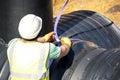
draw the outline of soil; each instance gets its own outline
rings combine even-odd
[[[74,11],[81,10],[89,10],[97,12],[105,16],[111,20],[117,25],[120,26],[120,0],[69,0],[69,2],[65,8],[65,11],[64,9],[63,14],[66,14]],[[61,8],[66,0],[53,0],[53,13],[55,17],[59,12]]]

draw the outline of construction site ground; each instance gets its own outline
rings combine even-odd
[[[97,12],[107,17],[111,20],[117,25],[120,26],[120,0],[69,0],[69,2],[65,8],[63,12],[63,14],[66,14],[74,11],[81,10],[89,10]],[[66,0],[53,0],[53,15],[56,16],[59,12],[61,8]]]

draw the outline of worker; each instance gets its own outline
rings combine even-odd
[[[7,55],[10,66],[10,80],[49,80],[49,74],[50,60],[53,59],[62,58],[62,57],[67,55],[69,51],[71,46],[71,42],[69,38],[65,37],[60,38],[61,46],[59,46],[59,47],[54,44],[49,42],[50,41],[54,38],[54,32],[51,32],[42,37],[38,37],[38,35],[40,32],[42,28],[42,19],[39,17],[33,14],[27,14],[27,15],[23,17],[20,21],[18,28],[19,33],[21,37],[22,38],[15,38],[11,40],[8,44]]]

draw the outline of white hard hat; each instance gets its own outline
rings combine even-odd
[[[19,34],[20,34],[22,38],[27,39],[35,39],[33,38],[37,37],[41,30],[42,26],[42,19],[39,17],[33,14],[29,14],[25,16],[20,20],[20,22],[18,28]]]

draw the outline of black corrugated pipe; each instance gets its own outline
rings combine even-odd
[[[0,0],[0,37],[4,39],[7,43],[10,39],[17,37],[19,37],[18,31],[17,27],[18,29],[18,25],[21,18],[27,14],[35,14],[41,17],[42,17],[43,21],[43,26],[41,34],[42,35],[46,34],[44,33],[48,33],[48,32],[53,30],[52,23],[53,16],[52,9],[52,0]]]
[[[60,20],[58,24],[57,31],[57,32],[59,36],[59,37],[64,36],[71,38],[75,38],[76,40],[76,38],[84,40],[87,40],[95,43],[101,47],[109,49],[114,48],[116,48],[120,46],[119,43],[120,45],[120,29],[110,20],[104,16],[98,13],[91,11],[82,10],[80,11],[72,12],[72,13],[64,15],[62,15]]]
[[[74,42],[70,51],[68,55],[60,60],[60,61],[55,60],[52,65],[51,68],[51,78],[50,80],[81,80],[119,80],[120,78],[120,48],[113,49],[107,50],[103,48],[98,47],[98,48],[89,47],[83,42]]]
[[[9,65],[7,59],[7,49],[6,44],[5,44],[2,42],[4,41],[0,42],[0,80],[8,80],[9,74],[10,74]],[[1,40],[0,39],[0,41],[1,41]]]
[[[119,80],[120,78],[119,74],[120,72],[120,50],[119,46],[120,42],[120,31],[119,29],[112,21],[100,14],[92,11],[77,11],[69,14],[63,15],[62,16],[58,25],[57,34],[58,32],[59,37],[65,36],[67,37],[81,39],[85,41],[89,41],[93,42],[99,46],[98,48],[96,47],[97,48],[88,47],[85,43],[80,41],[74,42],[68,55],[60,60],[55,60],[52,65],[50,69],[51,80],[93,80]]]

